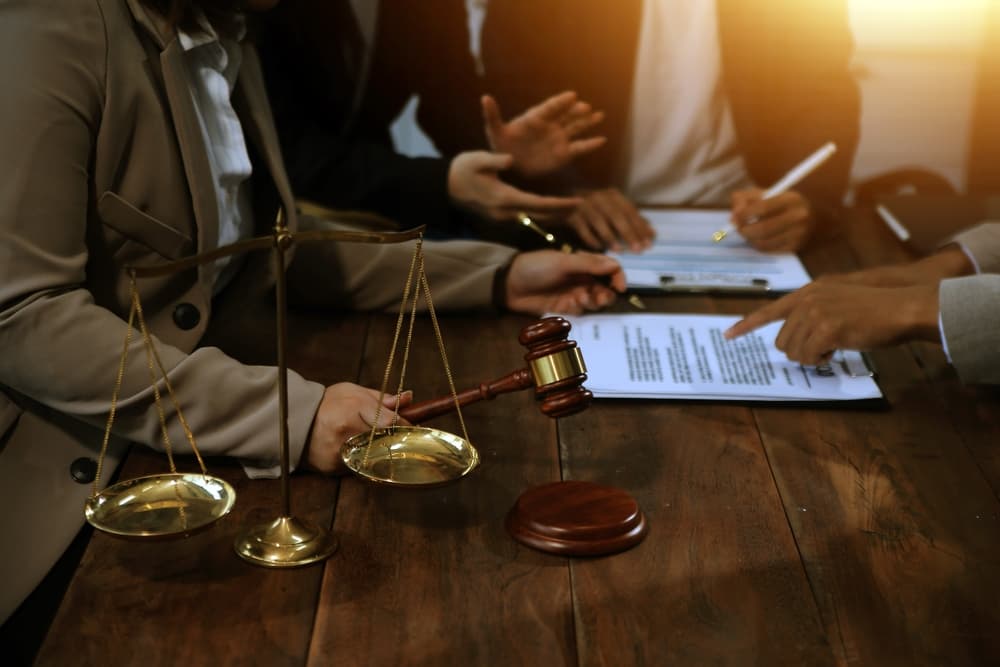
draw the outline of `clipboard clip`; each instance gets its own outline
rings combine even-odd
[[[686,276],[679,276],[672,274],[660,274],[659,279],[659,290],[667,292],[709,292],[716,291],[762,293],[769,292],[771,288],[769,280],[762,278],[734,278],[730,276],[716,275],[701,275],[693,274],[690,280],[685,280]]]
[[[838,363],[846,375],[851,378],[871,377],[872,378],[876,377],[877,373],[875,366],[869,354],[864,351],[857,351],[858,358],[860,359],[861,365],[853,364],[844,356],[843,351],[838,350],[831,361]]]

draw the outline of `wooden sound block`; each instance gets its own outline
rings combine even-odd
[[[623,551],[639,543],[648,532],[647,522],[635,499],[623,490],[586,481],[562,481],[535,487],[523,493],[508,514],[505,523],[507,531],[516,540],[528,546],[545,552],[568,556],[595,556]]]

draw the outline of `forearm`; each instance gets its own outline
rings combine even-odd
[[[900,292],[898,300],[899,306],[896,312],[901,324],[902,338],[940,342],[939,315],[940,311],[939,298],[939,289],[937,283],[928,283],[905,288]]]
[[[54,294],[38,294],[0,313],[0,383],[10,390],[93,427],[96,443],[107,419],[127,324],[113,313],[94,304],[87,291],[80,289]],[[278,462],[276,368],[243,365],[214,348],[199,349],[190,354],[153,338],[182,411],[195,436],[199,450],[205,454],[236,456],[253,466],[272,467]],[[163,444],[142,335],[133,331],[117,406],[114,434],[162,450]],[[297,461],[324,387],[290,373],[290,441],[293,465]],[[166,416],[167,430],[176,452],[190,453],[188,442],[163,382],[158,383]]]
[[[384,245],[338,244],[306,244],[298,249],[289,270],[290,299],[296,304],[312,307],[364,310],[396,310],[400,304],[414,248],[413,243]],[[510,261],[516,250],[507,246],[477,241],[425,241],[423,245],[427,275],[436,309],[443,310],[479,309],[491,307],[493,279],[497,269]]]
[[[957,245],[950,245],[933,254],[911,263],[871,270],[873,276],[877,276],[880,286],[892,286],[935,285],[945,279],[969,275],[975,272],[972,264],[965,252]]]
[[[913,262],[872,268],[845,274],[835,274],[821,278],[821,280],[879,287],[908,287],[920,285],[936,285],[942,280],[974,273],[974,267],[965,252],[957,245],[950,245],[932,255]]]

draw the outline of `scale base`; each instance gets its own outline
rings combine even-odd
[[[306,521],[292,517],[280,517],[271,522],[252,527],[235,541],[234,548],[241,558],[255,565],[276,568],[299,567],[325,560],[338,549],[338,541],[331,533]]]

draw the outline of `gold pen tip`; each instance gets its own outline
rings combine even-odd
[[[646,306],[642,300],[639,296],[635,294],[631,294],[628,298],[629,304],[636,308],[641,310],[645,310]]]
[[[712,233],[712,240],[717,243],[725,239],[728,233],[726,230],[720,230]]]

